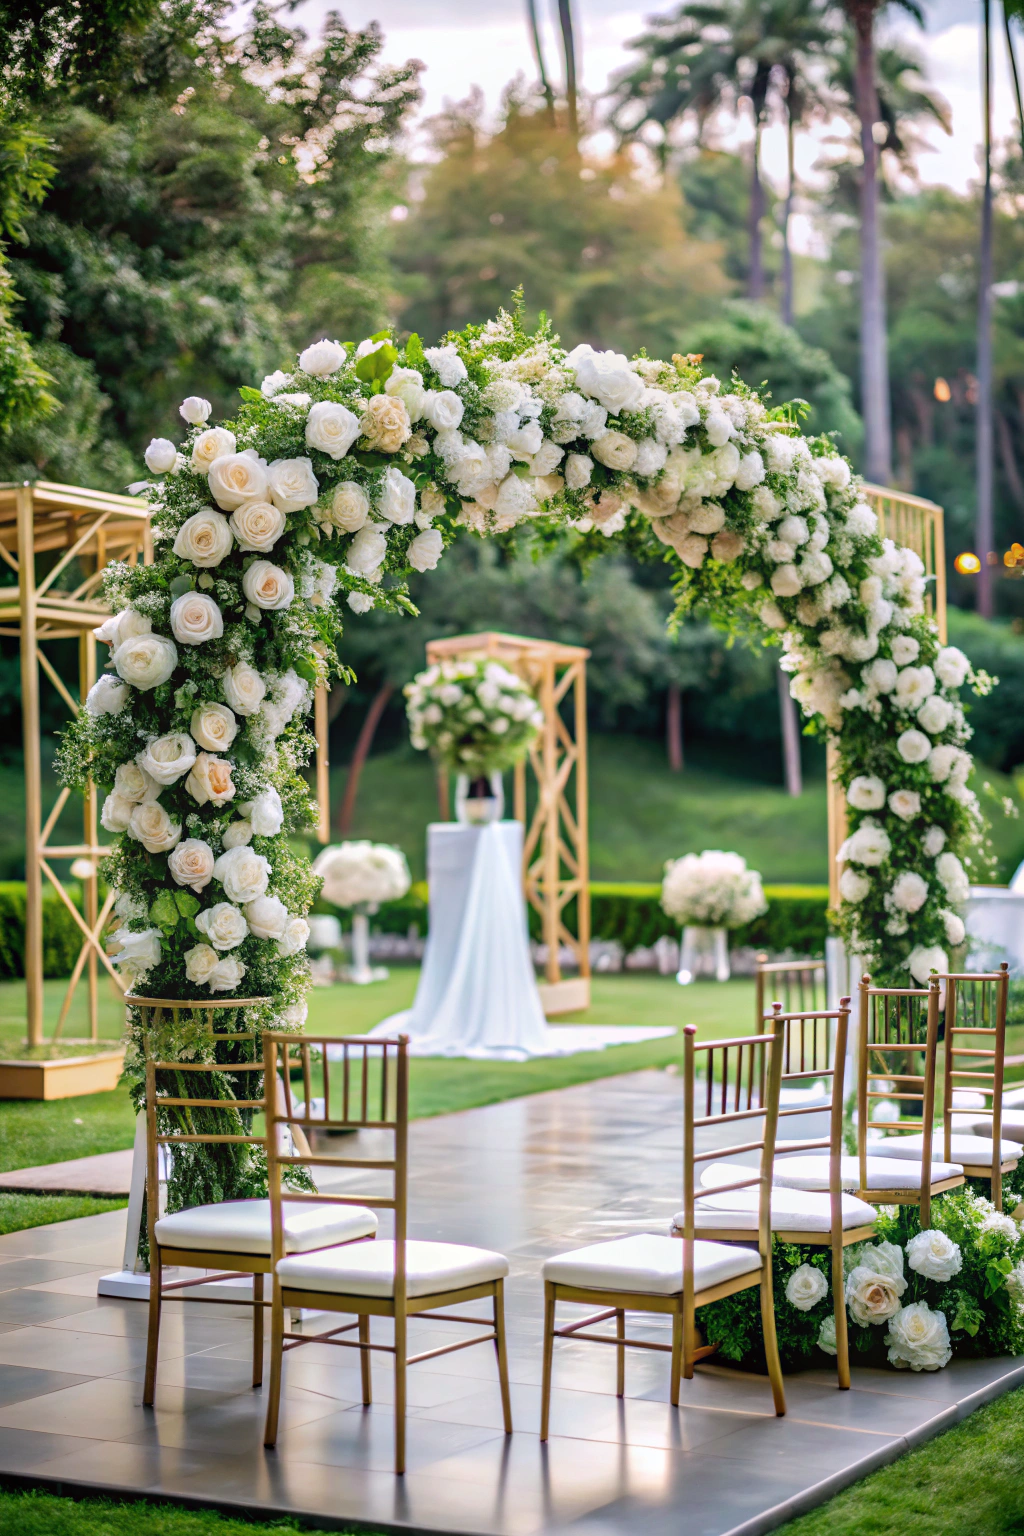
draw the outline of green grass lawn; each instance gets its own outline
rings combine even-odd
[[[123,1208],[128,1202],[124,1199],[97,1198],[89,1196],[51,1196],[11,1193],[0,1193],[0,1235],[102,1213],[108,1210]]]
[[[174,1505],[142,1501],[122,1502],[106,1499],[71,1500],[34,1490],[24,1492],[0,1491],[0,1533],[4,1536],[257,1536],[261,1532],[305,1532],[307,1536],[327,1536],[304,1523],[300,1526],[289,1520],[276,1519],[270,1525],[226,1517],[209,1510],[180,1508]]]

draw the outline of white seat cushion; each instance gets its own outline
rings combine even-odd
[[[990,1135],[985,1136],[954,1132],[951,1137],[951,1157],[961,1164],[991,1164],[993,1155],[993,1143]],[[923,1138],[922,1132],[901,1136],[887,1137],[879,1144],[879,1154],[887,1158],[920,1160]],[[1021,1156],[1019,1144],[1001,1139],[1001,1156],[1004,1161],[1009,1159],[1016,1160]],[[932,1154],[941,1157],[944,1151],[944,1135],[937,1128],[932,1137]]]
[[[394,1293],[395,1244],[391,1241],[381,1241],[281,1259],[276,1270],[282,1286],[293,1289],[389,1299]],[[504,1278],[509,1272],[508,1260],[500,1253],[473,1247],[440,1242],[411,1240],[406,1243],[407,1296],[416,1297],[465,1288]]]
[[[781,1157],[774,1163],[773,1184],[797,1190],[828,1191],[830,1177],[829,1158],[826,1153]],[[867,1190],[920,1189],[922,1163],[869,1155],[866,1161]],[[840,1159],[840,1179],[843,1189],[856,1191],[860,1186],[860,1165],[857,1156],[845,1155]],[[960,1165],[934,1161],[931,1165],[931,1177],[933,1184],[962,1175],[963,1169]]]
[[[1024,1109],[1024,1085],[1019,1085],[1009,1089],[1004,1090],[1002,1103],[1007,1108],[1017,1108]]]
[[[200,1206],[162,1217],[155,1225],[158,1244],[177,1248],[229,1252],[269,1257],[271,1250],[271,1227],[270,1204],[268,1199],[249,1199]],[[288,1253],[298,1253],[371,1236],[377,1231],[377,1217],[371,1209],[330,1202],[319,1203],[289,1202],[284,1202],[285,1247]]]
[[[1020,1143],[1024,1143],[1024,1110],[1004,1108],[1001,1121],[1002,1139],[1014,1142],[1018,1146],[1014,1155],[1021,1156]],[[973,1122],[973,1131],[982,1137],[986,1131],[991,1132],[992,1123],[990,1118]]]
[[[652,1234],[640,1234],[587,1246],[552,1258],[544,1263],[542,1272],[545,1280],[576,1287],[676,1296],[683,1290],[683,1245],[678,1238]],[[707,1241],[697,1241],[694,1245],[694,1272],[696,1289],[702,1290],[759,1269],[762,1261],[756,1252],[744,1247]]]
[[[831,1227],[831,1206],[829,1194],[777,1186],[772,1191],[772,1225],[774,1230],[816,1232],[828,1232]],[[695,1225],[701,1229],[740,1229],[756,1232],[760,1196],[756,1187],[702,1195],[695,1204]],[[874,1208],[851,1194],[842,1194],[842,1229],[873,1223],[877,1217]],[[685,1215],[681,1212],[674,1217],[674,1226],[682,1228]]]

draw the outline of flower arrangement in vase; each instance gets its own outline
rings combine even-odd
[[[352,909],[352,965],[342,978],[360,985],[387,978],[387,968],[371,966],[369,960],[369,920],[381,903],[399,899],[409,891],[411,878],[404,854],[396,847],[358,839],[325,848],[313,863],[313,873],[322,878],[322,897],[336,905]]]
[[[690,854],[666,863],[662,886],[661,904],[665,912],[683,925],[683,942],[678,981],[685,985],[694,980],[700,955],[708,949],[712,950],[715,975],[720,982],[730,979],[726,930],[743,926],[765,911],[767,906],[759,874],[747,868],[746,861],[737,853],[706,850],[698,855]]]

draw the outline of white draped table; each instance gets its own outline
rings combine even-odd
[[[414,1007],[389,1017],[371,1033],[378,1036],[401,1031],[409,1035],[411,1054],[505,1060],[571,1053],[671,1035],[673,1029],[620,1026],[549,1026],[544,1016],[531,960],[522,879],[523,827],[513,819],[480,826],[457,823],[433,823],[428,828],[429,934]]]

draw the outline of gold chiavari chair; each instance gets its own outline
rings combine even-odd
[[[407,1239],[408,1131],[408,1037],[381,1039],[301,1036],[267,1031],[264,1042],[268,1076],[284,1065],[286,1105],[267,1110],[267,1151],[272,1216],[274,1277],[271,1338],[271,1369],[264,1445],[274,1447],[277,1436],[284,1352],[310,1342],[360,1350],[363,1404],[371,1404],[371,1351],[393,1355],[395,1373],[395,1472],[405,1472],[406,1369],[409,1365],[481,1343],[494,1343],[506,1434],[512,1433],[504,1321],[503,1282],[510,1268],[504,1255],[472,1246]],[[287,1254],[284,1248],[283,1199],[328,1199],[343,1208],[359,1204],[394,1212],[394,1239],[318,1252]],[[282,1196],[282,1177],[288,1168],[316,1166],[391,1175],[391,1195]],[[407,1327],[410,1318],[488,1326],[486,1319],[436,1311],[480,1299],[492,1301],[492,1318],[487,1332],[408,1356]],[[291,1127],[310,1132],[371,1132],[390,1141],[392,1156],[343,1156],[288,1151],[284,1133]],[[317,1334],[286,1331],[286,1309],[353,1314],[356,1320]],[[371,1318],[392,1319],[393,1344],[371,1341]],[[300,1107],[291,1101],[291,1067],[296,1061],[302,1072],[304,1100]],[[322,1069],[322,1097],[313,1097],[313,1051]],[[338,1337],[357,1329],[357,1341]]]
[[[1005,1039],[1009,976],[1005,962],[997,972],[945,974],[939,978],[946,988],[944,1047],[943,1142],[945,1160],[961,1162],[966,1176],[990,1181],[991,1197],[997,1209],[1003,1209],[1002,1177],[1016,1167],[1022,1151],[1017,1140],[1003,1138]],[[978,1094],[982,1104],[971,1111],[968,1134],[957,1127],[965,1122],[965,1111],[957,1105],[957,1095]]]
[[[678,1407],[681,1377],[692,1378],[695,1362],[714,1352],[715,1344],[695,1346],[695,1313],[700,1307],[746,1288],[758,1286],[768,1369],[776,1414],[785,1413],[785,1396],[775,1331],[770,1222],[771,1183],[783,1058],[782,1020],[775,1020],[769,1032],[723,1041],[695,1044],[696,1026],[687,1025],[684,1032],[684,1087],[683,1210],[677,1235],[642,1234],[592,1245],[548,1259],[543,1266],[545,1298],[541,1441],[548,1438],[554,1339],[583,1339],[617,1348],[617,1396],[625,1395],[625,1349],[631,1347],[670,1352],[670,1398]],[[759,1152],[759,1169],[741,1167],[731,1189],[758,1189],[757,1229],[744,1234],[756,1249],[697,1237],[695,1170],[700,1161],[743,1152]],[[696,1153],[695,1132],[713,1126],[746,1126],[750,1120],[761,1120],[760,1133],[734,1146]],[[625,1337],[626,1312],[657,1314],[672,1318],[672,1344]],[[555,1326],[558,1302],[594,1304],[603,1310],[568,1325]],[[696,1114],[698,1058],[704,1070],[705,1114]],[[617,1326],[615,1336],[591,1331],[612,1318]]]
[[[262,1383],[264,1336],[264,1276],[271,1271],[272,1227],[270,1201],[257,1198],[230,1199],[159,1216],[159,1148],[168,1148],[172,1158],[192,1145],[264,1148],[265,1138],[253,1133],[253,1118],[277,1098],[276,1076],[266,1074],[259,1029],[245,1025],[246,1011],[267,1004],[268,998],[200,1000],[183,1005],[164,1000],[128,997],[125,1002],[140,1013],[145,1054],[146,1089],[147,1173],[146,1192],[150,1271],[149,1323],[143,1404],[154,1403],[162,1303],[167,1299],[238,1305],[236,1300],[182,1294],[192,1288],[219,1280],[251,1276],[253,1289],[253,1387]],[[341,1211],[314,1196],[297,1211],[289,1196],[286,1222],[288,1248],[305,1250],[373,1238],[377,1217],[364,1207]],[[184,1013],[201,1027],[199,1051],[207,1060],[159,1060],[162,1031],[169,1022],[179,1034]],[[169,1266],[200,1270],[200,1275],[164,1283],[162,1270]]]
[[[770,961],[766,952],[760,952],[756,958],[755,983],[755,1030],[761,1030],[772,1001],[781,1000],[783,1013],[788,1016],[799,1013],[820,1013],[828,1007],[825,960],[792,960]]]
[[[784,1067],[780,1085],[829,1084],[826,1094],[813,1105],[780,1106],[779,1120],[811,1113],[828,1115],[828,1135],[784,1141],[776,1139],[771,1216],[773,1236],[786,1243],[830,1248],[839,1388],[850,1388],[843,1248],[868,1239],[875,1233],[874,1207],[847,1191],[857,1184],[856,1160],[843,1157],[844,1086],[850,999],[842,998],[838,1010],[786,1015],[778,1002],[766,1020],[782,1022]],[[751,1188],[723,1194],[724,1183],[744,1171],[741,1165],[714,1163],[704,1172],[696,1216],[696,1235],[720,1241],[750,1242],[758,1210]]]
[[[858,1051],[858,1153],[860,1172],[860,1197],[875,1204],[910,1204],[919,1206],[921,1227],[928,1228],[932,1197],[965,1183],[962,1165],[936,1158],[934,1120],[940,1000],[939,978],[933,974],[926,989],[872,988],[869,974],[861,982]],[[891,1168],[897,1162],[901,1170],[892,1169],[893,1184],[883,1188],[871,1173],[881,1165]],[[868,1143],[868,1131],[877,1128],[886,1133],[882,1140]],[[919,1106],[918,1115],[904,1115],[904,1107]],[[889,1118],[879,1112],[882,1105],[893,1106]]]

